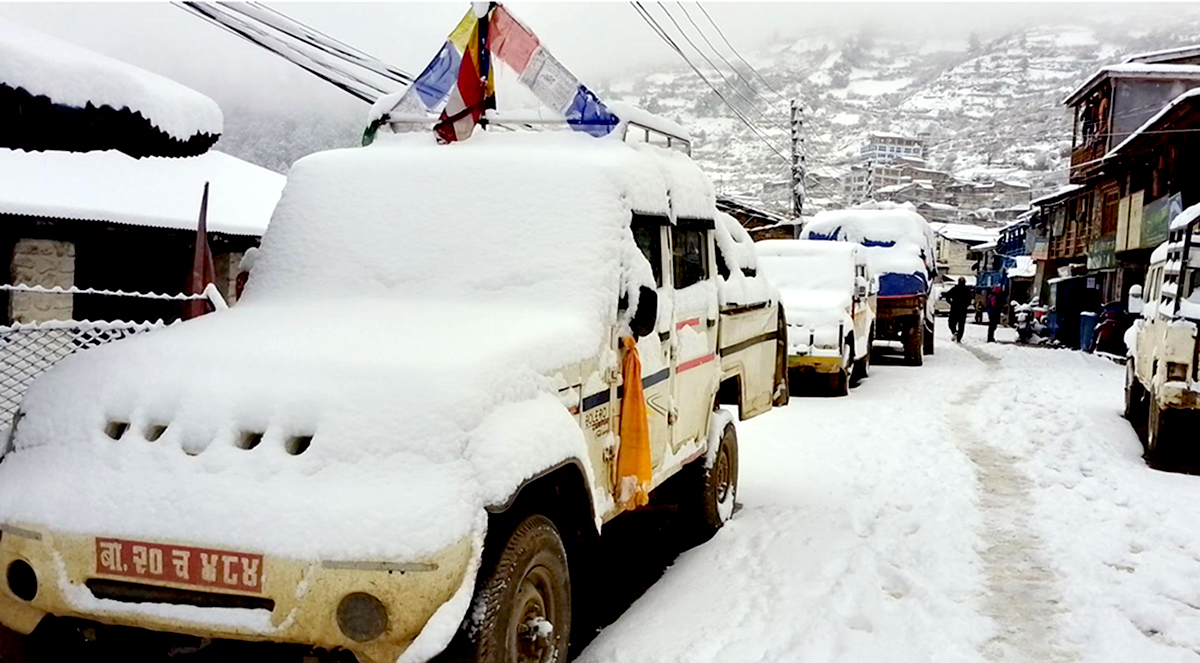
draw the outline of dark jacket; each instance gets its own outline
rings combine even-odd
[[[956,284],[942,296],[950,302],[952,315],[965,315],[973,297],[972,289],[963,284]]]

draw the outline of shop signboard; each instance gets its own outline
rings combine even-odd
[[[1128,230],[1130,202],[1130,196],[1125,196],[1120,199],[1118,204],[1117,219],[1116,242],[1115,251],[1123,251],[1128,249],[1128,239],[1129,237]]]
[[[1141,241],[1143,221],[1144,190],[1140,190],[1130,195],[1128,227],[1126,247],[1128,249],[1142,248],[1144,246]]]
[[[1115,254],[1116,236],[1113,232],[1089,243],[1087,250],[1087,269],[1092,270],[1097,270],[1113,268],[1117,265]]]
[[[1144,207],[1141,232],[1141,243],[1140,248],[1153,248],[1166,241],[1168,237],[1169,224],[1173,218],[1182,212],[1182,203],[1181,194],[1177,193],[1169,196],[1162,196]]]

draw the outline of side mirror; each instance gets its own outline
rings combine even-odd
[[[1136,284],[1130,287],[1128,298],[1127,310],[1132,314],[1141,314],[1144,309],[1144,303],[1142,299],[1143,287]]]
[[[862,299],[866,298],[869,293],[868,282],[862,277],[860,276],[855,278],[855,294],[857,298]]]
[[[639,291],[639,299],[638,306],[630,321],[630,328],[636,338],[641,338],[654,332],[657,320],[658,304],[657,291],[642,285]]]

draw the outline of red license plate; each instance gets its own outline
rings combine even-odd
[[[96,574],[132,578],[214,589],[261,593],[263,564],[262,555],[106,538],[96,538]]]

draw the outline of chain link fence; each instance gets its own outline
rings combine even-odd
[[[162,320],[154,322],[84,321],[67,320],[0,326],[0,432],[5,431],[12,417],[16,412],[27,389],[37,376],[69,355],[110,342],[166,326]],[[18,284],[14,285],[2,284],[0,290],[45,295],[102,295],[141,298],[151,300],[172,300],[183,301],[206,298],[217,309],[223,309],[227,306],[216,289],[211,283],[202,295],[144,293],[76,288],[48,288]]]

